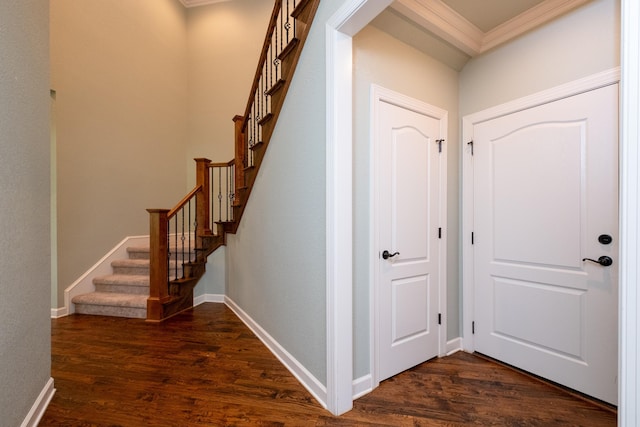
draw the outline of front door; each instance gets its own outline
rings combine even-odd
[[[376,131],[378,140],[377,173],[378,250],[377,264],[378,290],[377,379],[380,381],[438,355],[440,332],[439,322],[440,266],[442,245],[441,178],[443,171],[442,153],[446,130],[446,112],[425,105],[424,109],[379,100]]]
[[[476,124],[473,129],[474,215],[475,350],[612,404],[617,404],[617,377],[618,165],[618,85],[611,85]]]

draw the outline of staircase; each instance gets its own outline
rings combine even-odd
[[[113,274],[105,276],[94,277],[93,281],[95,292],[75,296],[72,301],[75,305],[75,312],[81,314],[101,315],[145,319],[147,315],[147,300],[149,296],[149,246],[145,247],[133,247],[127,248],[129,259],[117,260],[111,263]]]
[[[235,135],[235,157],[227,163],[213,163],[208,159],[196,158],[196,187],[172,209],[148,209],[150,216],[149,248],[130,248],[129,259],[112,263],[113,274],[93,280],[97,291],[72,298],[78,313],[109,315],[144,318],[152,322],[159,322],[193,306],[193,289],[204,274],[208,255],[226,243],[226,234],[236,232],[259,170],[320,0],[276,0],[244,114],[234,117]]]

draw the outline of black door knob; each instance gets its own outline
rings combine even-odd
[[[596,260],[588,258],[583,258],[582,262],[583,261],[590,261],[601,265],[606,267],[611,266],[613,263],[613,259],[607,256],[601,256]]]
[[[397,252],[396,252],[392,254],[388,252],[390,251],[384,250],[382,254],[382,258],[386,260],[400,254],[401,253]]]

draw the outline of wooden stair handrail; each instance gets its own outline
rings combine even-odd
[[[189,192],[179,203],[169,210],[167,216],[169,220],[186,205],[197,193],[202,191],[202,185],[197,185],[194,189]]]

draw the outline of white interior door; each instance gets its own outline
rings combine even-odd
[[[617,404],[617,349],[618,159],[618,84],[605,87],[480,123],[473,127],[474,215],[475,350],[610,403]],[[614,263],[608,267],[584,258],[597,260],[605,255]]]
[[[378,191],[377,212],[378,221],[377,298],[377,380],[380,381],[438,355],[440,334],[439,313],[442,237],[441,206],[441,149],[446,130],[446,112],[432,108],[434,115],[381,100],[377,104],[378,121],[375,130],[378,139],[377,170],[376,178]]]

